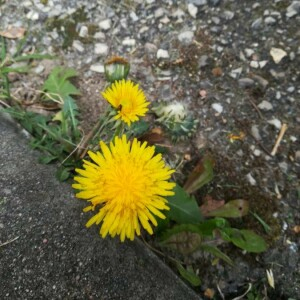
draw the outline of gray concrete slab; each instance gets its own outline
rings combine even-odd
[[[55,167],[40,165],[37,161],[38,153],[30,150],[23,135],[15,124],[8,121],[0,113],[0,245],[0,299],[180,299],[201,299],[189,288],[162,262],[139,241],[120,243],[118,239],[102,239],[98,234],[98,228],[85,229],[84,225],[88,218],[86,214],[81,213],[85,203],[74,198],[72,188],[67,184],[60,183],[54,178]],[[3,245],[7,240],[12,242]]]

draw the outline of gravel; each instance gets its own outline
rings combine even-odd
[[[248,282],[266,282],[265,269],[272,268],[275,279],[275,291],[268,289],[268,294],[272,299],[289,298],[299,299],[300,273],[299,257],[300,237],[292,228],[300,224],[299,173],[300,91],[299,86],[300,66],[300,1],[283,0],[247,1],[214,0],[174,1],[135,0],[125,4],[112,1],[59,0],[49,0],[46,6],[37,1],[20,1],[12,0],[0,5],[0,25],[2,31],[9,25],[26,27],[30,18],[31,26],[26,47],[34,47],[44,52],[58,55],[65,65],[78,69],[82,82],[82,94],[88,93],[88,105],[99,105],[99,91],[84,83],[84,80],[100,85],[105,81],[102,73],[105,60],[113,54],[124,56],[131,61],[131,78],[141,84],[151,102],[176,100],[184,103],[199,122],[196,134],[191,142],[200,152],[209,149],[216,160],[216,174],[210,190],[213,196],[224,200],[248,198],[251,207],[276,228],[275,224],[287,223],[287,231],[273,231],[272,239],[267,237],[271,248],[265,255],[256,256],[237,254],[238,260],[248,271],[243,273],[237,267],[231,272],[229,266],[219,265],[213,268],[209,263],[206,269],[199,263],[199,274],[203,283],[200,293],[210,286],[217,291],[217,284],[222,280],[222,292],[233,298],[242,294],[243,286]],[[287,124],[288,128],[275,155],[270,155],[283,124]],[[245,134],[244,138],[231,143],[227,135],[241,133]],[[92,109],[86,119],[91,122],[97,118]],[[237,279],[231,282],[230,272]],[[17,46],[13,39],[11,50]],[[78,99],[83,108],[84,99]],[[262,208],[263,201],[269,204]],[[240,188],[227,188],[233,185]],[[264,232],[257,227],[256,231]],[[80,29],[87,27],[88,31]]]

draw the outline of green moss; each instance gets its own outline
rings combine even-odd
[[[78,23],[85,22],[87,21],[87,16],[85,11],[83,7],[78,9],[72,14],[62,19],[57,17],[49,18],[46,22],[46,27],[47,31],[52,31],[56,28],[57,33],[63,37],[63,41],[62,48],[65,49],[71,46],[74,40],[79,40],[85,44],[90,43],[94,40],[90,37],[84,38],[79,37],[79,33],[75,30]],[[91,24],[88,26],[90,35],[96,32],[98,26]]]

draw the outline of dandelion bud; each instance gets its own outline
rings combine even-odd
[[[108,81],[112,83],[119,80],[126,79],[129,73],[130,67],[130,63],[129,65],[128,61],[121,57],[115,56],[110,59],[110,60],[106,62],[104,66],[106,78]]]

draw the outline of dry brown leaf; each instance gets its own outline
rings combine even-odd
[[[300,225],[297,225],[293,227],[293,231],[297,234],[299,234],[300,232]]]
[[[154,145],[152,144],[162,143],[164,140],[164,135],[162,129],[158,127],[157,127],[155,128],[154,128],[150,131],[146,133],[139,138],[140,141],[144,142],[145,141],[149,143],[147,144]]]
[[[221,68],[219,67],[215,67],[217,68],[213,68],[212,71],[213,75],[217,77],[224,75],[223,74],[223,72]]]
[[[213,289],[207,288],[204,293],[204,296],[210,299],[214,299],[213,298],[215,294],[215,291]]]
[[[200,206],[200,210],[203,216],[207,216],[209,212],[213,211],[218,208],[223,206],[225,202],[224,200],[216,200],[211,197],[212,196],[206,195],[204,199],[204,203]]]
[[[2,36],[6,38],[13,39],[18,39],[23,38],[26,31],[26,29],[22,27],[16,27],[10,26],[4,31],[0,31],[0,36]]]

